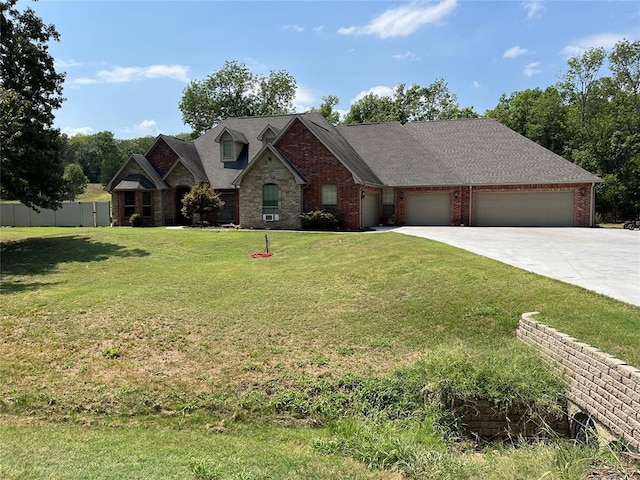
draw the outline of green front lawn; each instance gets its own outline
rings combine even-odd
[[[366,442],[366,428],[325,430],[333,422],[344,422],[343,415],[371,417],[370,408],[389,419],[391,408],[345,390],[345,379],[368,388],[377,399],[383,390],[404,399],[403,381],[436,383],[464,367],[467,374],[458,376],[460,391],[483,384],[466,381],[473,375],[495,386],[505,381],[520,385],[516,391],[496,389],[506,395],[543,396],[547,379],[534,355],[513,337],[521,313],[538,310],[542,321],[636,365],[640,365],[640,309],[435,242],[396,234],[350,234],[112,228],[2,228],[2,307],[0,323],[0,443],[0,474],[9,478],[57,478],[55,467],[70,472],[86,460],[69,458],[51,448],[38,429],[99,442],[114,438],[114,445],[134,445],[128,429],[147,426],[157,433],[139,434],[144,459],[157,454],[174,474],[149,474],[156,478],[179,478],[189,465],[186,458],[209,441],[232,445],[218,455],[224,475],[210,478],[303,478],[307,467],[315,478],[381,478],[354,465],[342,473],[353,437]],[[249,476],[244,477],[231,459],[247,462],[232,450],[277,423],[288,425],[281,440],[268,445]],[[17,435],[38,439],[35,445],[61,465],[47,467],[41,476],[25,458],[15,470],[8,458],[22,458],[22,442],[3,442]],[[185,439],[176,459],[166,438],[194,435],[194,447]],[[250,259],[249,253],[262,251],[267,232],[274,256],[267,259]],[[473,456],[462,460],[440,459],[451,471],[473,462]],[[220,424],[238,437],[208,436]],[[97,467],[93,474],[69,474],[67,478],[104,478]],[[317,443],[317,436],[341,437],[344,443]],[[272,457],[290,466],[280,471],[265,459]],[[437,372],[438,357],[446,359],[440,378]],[[260,477],[261,468],[282,473]],[[550,464],[540,463],[537,479]],[[309,430],[308,425],[325,425],[323,430]],[[132,469],[129,478],[145,478]],[[212,460],[198,452],[197,461]],[[108,462],[115,469],[118,453]],[[68,427],[49,422],[73,422]],[[77,424],[101,425],[87,428]]]

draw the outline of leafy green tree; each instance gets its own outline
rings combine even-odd
[[[549,87],[543,91],[538,88],[515,92],[508,96],[503,93],[495,109],[485,111],[485,116],[495,119],[522,135],[559,154],[563,154],[567,144],[566,136],[568,127],[567,123],[568,109],[558,89],[554,87]]]
[[[225,119],[232,117],[292,113],[297,81],[286,71],[271,71],[268,77],[253,74],[245,64],[237,61],[227,61],[221,69],[201,81],[193,80],[184,90],[179,106],[184,123],[192,127],[192,136],[198,136]]]
[[[352,105],[343,122],[345,124],[373,123],[397,121],[403,124],[412,121],[423,121],[444,119],[478,117],[472,107],[460,108],[457,101],[457,97],[449,91],[446,81],[441,78],[426,87],[415,84],[407,89],[405,84],[398,85],[391,96],[381,96],[371,93],[366,95]]]
[[[62,162],[59,155],[60,135],[58,130],[53,128],[54,112],[63,103],[62,86],[64,75],[55,71],[53,58],[48,52],[48,42],[60,40],[54,25],[47,25],[28,8],[21,12],[16,8],[17,0],[5,0],[0,3],[0,143],[2,147],[0,151],[0,194],[2,198],[15,199],[32,208],[58,208],[65,193]]]
[[[586,122],[592,89],[606,58],[605,50],[601,47],[597,47],[588,50],[581,55],[572,57],[568,61],[568,68],[563,77],[562,86],[567,94],[571,102],[579,106],[580,116],[580,120],[583,125]]]
[[[183,205],[181,209],[182,214],[187,218],[191,218],[198,214],[200,224],[204,222],[205,214],[219,209],[224,206],[224,202],[219,197],[217,193],[212,189],[208,183],[202,182],[193,185],[189,193],[184,196],[182,200]]]
[[[334,95],[329,95],[322,98],[323,101],[319,108],[313,108],[309,111],[319,113],[325,117],[328,121],[334,125],[337,125],[340,121],[340,113],[333,108],[339,103],[339,98]]]
[[[113,133],[108,131],[104,131],[90,135],[78,135],[68,138],[63,152],[63,156],[65,163],[77,163],[81,165],[85,174],[89,179],[90,183],[100,183],[105,184],[113,177],[124,161],[122,154],[118,146],[118,142],[114,137]]]
[[[487,111],[486,115],[493,118],[599,176],[605,181],[596,188],[596,211],[612,220],[618,220],[638,215],[640,211],[640,42],[622,41],[617,43],[608,56],[603,48],[595,48],[569,60],[561,82],[544,90],[536,89],[512,93],[510,96],[502,95],[495,109]],[[602,76],[607,61],[611,76]]]
[[[614,79],[618,86],[619,90],[626,93],[629,100],[636,110],[637,117],[636,120],[640,122],[640,41],[630,42],[626,39],[617,43],[609,56],[610,69],[614,75]],[[635,125],[640,130],[640,124]]]
[[[85,175],[81,166],[76,163],[72,163],[65,166],[63,177],[66,183],[66,192],[70,201],[75,201],[77,196],[83,194],[86,190],[88,179]]]
[[[375,123],[389,122],[395,120],[394,111],[394,102],[390,96],[379,96],[373,93],[369,93],[351,105],[350,109],[343,120],[343,124],[352,124]]]

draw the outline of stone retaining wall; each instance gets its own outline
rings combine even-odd
[[[610,355],[604,353],[589,345],[580,342],[532,319],[534,312],[522,314],[517,332],[517,337],[535,348],[546,362],[562,374],[568,386],[568,400],[574,404],[617,437],[630,449],[636,452],[640,451],[640,370]]]

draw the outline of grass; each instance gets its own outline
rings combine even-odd
[[[88,457],[110,444],[116,453],[104,463],[115,469],[120,447],[140,445],[141,455],[168,462],[164,472],[122,471],[125,478],[185,478],[185,467],[193,477],[211,472],[211,478],[306,478],[326,478],[383,478],[348,460],[359,447],[338,425],[357,417],[355,432],[371,447],[372,412],[407,402],[407,385],[431,382],[460,393],[493,395],[498,403],[522,396],[540,402],[553,382],[528,349],[513,338],[519,316],[526,311],[540,311],[543,322],[640,366],[640,309],[602,296],[431,241],[392,234],[346,234],[109,228],[8,228],[2,230],[2,310],[0,314],[0,452],[0,476],[11,478],[64,477],[55,472],[77,472],[66,478],[103,478],[100,466],[82,471],[82,455],[67,458],[37,433],[42,429],[63,437],[85,439]],[[500,463],[518,454],[485,455],[478,463],[473,455],[450,457],[449,444],[442,432],[422,426],[416,430],[445,444],[427,447],[410,437],[401,445],[413,460],[404,475],[427,459],[439,457],[450,473],[477,464],[468,475],[483,471],[489,461]],[[42,476],[35,463],[26,464],[20,442],[5,442],[17,434],[39,439],[35,445],[61,469],[41,458]],[[214,458],[195,453],[210,443],[201,433],[204,425],[223,426],[224,434],[212,436],[212,443],[230,444]],[[249,443],[247,449],[266,449],[247,473],[239,467],[250,461],[238,452],[254,436],[262,439],[275,435],[281,441]],[[426,410],[419,420],[396,415],[389,429],[415,428],[415,423],[434,420]],[[273,258],[251,259],[249,254],[263,249],[265,232],[269,234]],[[354,379],[369,388],[344,390],[344,378]],[[552,460],[532,468],[538,477],[554,468]],[[343,448],[314,450],[318,438]],[[175,437],[178,453],[173,453],[167,439]],[[459,375],[459,383],[445,382]],[[370,399],[391,398],[386,403]]]
[[[100,184],[88,184],[85,192],[77,197],[77,201],[82,202],[111,202],[111,195],[104,190],[104,185]]]

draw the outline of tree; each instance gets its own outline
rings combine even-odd
[[[329,95],[322,98],[323,102],[318,109],[313,108],[309,111],[319,113],[325,117],[328,121],[334,125],[338,124],[340,120],[340,113],[332,109],[339,103],[339,98],[333,95]]]
[[[640,41],[630,42],[626,39],[617,43],[609,56],[610,70],[614,73],[614,78],[620,90],[628,94],[629,99],[636,109],[637,116],[637,120],[640,121]]]
[[[193,80],[184,90],[179,106],[184,122],[193,128],[192,136],[197,137],[226,118],[243,116],[283,114],[292,112],[296,88],[296,80],[286,71],[271,71],[268,77],[253,74],[245,64],[237,61],[227,61],[221,69],[201,81]]]
[[[72,163],[65,166],[63,177],[66,183],[66,192],[70,201],[75,201],[76,197],[86,191],[87,184],[89,180],[85,175],[81,166],[76,163]]]
[[[347,124],[370,123],[397,121],[403,124],[412,121],[423,121],[444,119],[478,117],[471,106],[461,110],[457,102],[457,97],[449,91],[446,81],[442,77],[426,87],[415,84],[406,89],[404,84],[398,85],[391,96],[381,96],[371,93],[366,95],[352,105],[343,122]]]
[[[568,108],[564,103],[561,95],[557,88],[549,87],[543,91],[538,88],[515,92],[508,97],[503,93],[495,109],[485,111],[485,116],[495,119],[510,128],[558,154],[563,154],[567,143],[568,128],[567,123]]]
[[[640,211],[640,43],[623,40],[615,45],[613,51],[606,55],[603,48],[595,48],[569,60],[561,82],[554,87],[516,92],[507,97],[503,94],[495,109],[487,111],[486,115],[495,118],[502,123],[597,175],[605,181],[596,188],[596,212],[612,221],[637,216]],[[612,75],[599,77],[601,69],[607,60]]]
[[[121,166],[123,161],[122,153],[118,147],[118,143],[114,137],[113,133],[109,131],[104,131],[89,135],[77,135],[67,139],[63,152],[63,156],[65,163],[77,163],[81,165],[90,182],[106,184],[113,176]]]
[[[15,7],[18,0],[4,0],[0,5],[0,141],[2,147],[0,151],[0,195],[4,198],[16,199],[32,208],[58,208],[65,193],[62,163],[59,155],[60,132],[52,127],[54,119],[54,110],[60,107],[63,101],[62,92],[63,74],[56,73],[53,58],[48,52],[48,41],[59,41],[59,36],[54,25],[47,25],[28,8],[21,12]]]
[[[606,57],[604,48],[598,47],[587,50],[580,56],[575,56],[569,59],[567,71],[564,76],[564,80],[561,84],[567,94],[572,102],[578,104],[580,108],[580,120],[583,125],[586,121],[588,105],[591,95],[592,88],[599,72],[603,65]]]
[[[192,218],[196,213],[199,217],[199,222],[204,224],[204,219],[206,214],[212,211],[220,209],[224,204],[215,191],[211,189],[209,183],[201,182],[193,185],[189,193],[184,196],[182,200],[183,205],[181,211],[186,218]]]

